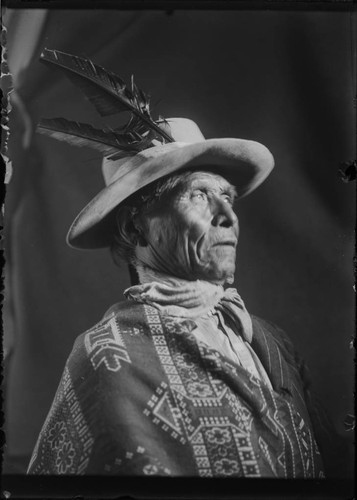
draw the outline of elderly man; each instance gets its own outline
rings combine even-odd
[[[234,206],[236,199],[249,193],[265,180],[273,167],[273,157],[260,143],[238,139],[205,139],[196,124],[187,119],[175,118],[159,124],[174,140],[164,144],[155,142],[133,156],[104,161],[103,169],[106,186],[78,215],[68,234],[68,244],[77,248],[110,247],[115,261],[125,261],[135,268],[139,283],[125,290],[125,300],[112,306],[95,326],[77,338],[51,408],[36,445],[29,468],[30,474],[94,474],[229,477],[322,478],[328,460],[321,456],[329,431],[328,424],[312,399],[304,365],[286,335],[276,327],[249,314],[236,290],[225,286],[233,283],[239,226]]]

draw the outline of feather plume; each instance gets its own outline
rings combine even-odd
[[[91,125],[68,120],[63,118],[56,118],[52,119],[42,119],[37,126],[37,131],[42,134],[64,141],[72,145],[81,146],[88,146],[101,152],[105,156],[110,156],[111,159],[116,159],[136,153],[147,148],[152,141],[150,134],[144,137],[134,132],[127,132],[119,133],[114,130],[105,130],[95,128]]]
[[[142,135],[145,131],[146,136],[150,131],[154,139],[160,140],[160,142],[172,142],[174,141],[168,132],[162,130],[159,126],[152,118],[150,113],[149,100],[145,93],[134,84],[133,76],[131,80],[131,90],[126,86],[125,82],[116,75],[95,64],[90,60],[55,50],[44,49],[44,52],[41,54],[40,61],[46,64],[55,66],[66,74],[72,82],[79,86],[90,102],[94,105],[101,116],[107,116],[125,111],[129,111],[132,115],[132,118],[127,126],[126,132]]]

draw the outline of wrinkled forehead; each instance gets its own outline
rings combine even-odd
[[[208,187],[214,190],[221,191],[235,191],[235,188],[229,181],[219,174],[203,170],[198,170],[200,171],[190,172],[185,179],[185,184],[188,188],[197,187],[201,185],[204,187]]]

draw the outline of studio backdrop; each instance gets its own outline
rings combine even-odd
[[[232,137],[256,140],[267,146],[274,156],[276,166],[270,177],[260,188],[236,205],[241,226],[235,284],[250,312],[280,325],[290,336],[310,367],[312,384],[342,436],[353,437],[344,424],[347,415],[353,412],[353,350],[349,347],[354,333],[353,244],[355,186],[343,182],[338,174],[340,163],[354,159],[354,73],[351,49],[351,12],[197,11],[43,10],[6,10],[4,20],[8,30],[8,61],[15,89],[12,95],[10,153],[13,169],[5,203],[6,297],[4,305],[5,333],[7,471],[24,472],[55,393],[66,360],[77,336],[100,320],[110,305],[123,299],[123,290],[130,285],[127,266],[115,267],[107,250],[81,251],[70,249],[64,241],[69,227],[77,213],[103,186],[100,154],[84,148],[76,148],[35,133],[36,123],[42,118],[63,117],[99,126],[118,123],[118,116],[104,122],[83,95],[63,74],[38,62],[44,47],[87,57],[129,82],[132,73],[138,86],[150,93],[154,117],[185,117],[196,121],[206,138]]]

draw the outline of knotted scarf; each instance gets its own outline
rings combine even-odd
[[[158,309],[161,314],[192,319],[211,315],[218,311],[225,313],[234,323],[240,322],[243,337],[250,343],[252,339],[252,321],[243,301],[235,288],[229,288],[224,290],[223,286],[201,280],[189,281],[162,274],[147,268],[137,268],[141,284],[133,286],[125,290],[124,294],[127,299],[150,305]]]

